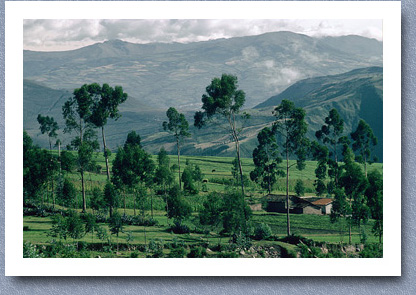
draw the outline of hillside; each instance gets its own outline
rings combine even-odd
[[[272,112],[273,108],[286,98],[293,100],[297,106],[305,108],[309,127],[309,137],[314,140],[314,132],[320,128],[330,109],[336,107],[345,121],[345,134],[349,134],[357,125],[360,118],[366,120],[372,127],[379,140],[379,144],[375,151],[378,157],[382,161],[383,132],[382,117],[383,112],[382,81],[382,68],[373,67],[371,68],[357,69],[343,74],[305,79],[294,84],[278,95],[274,96],[252,109],[245,110],[252,115],[240,137],[242,144],[241,149],[243,157],[250,157],[257,143],[257,134],[262,128],[271,124],[273,120]],[[144,148],[155,155],[163,145],[172,155],[176,153],[174,137],[162,130],[162,123],[167,119],[165,114],[166,110],[158,109],[150,109],[142,106],[140,111],[135,111],[133,99],[129,98],[120,108],[122,116],[117,122],[110,120],[106,129],[106,136],[109,147],[114,150],[123,143],[129,131],[135,130],[141,135]],[[54,90],[29,81],[24,81],[25,111],[24,127],[37,143],[46,146],[48,138],[40,134],[36,120],[37,113],[54,116],[63,130],[63,122],[61,112],[61,107],[69,92]],[[194,111],[184,111],[190,125],[191,136],[183,142],[182,153],[186,155],[227,156],[234,156],[235,150],[234,144],[224,130],[215,125],[198,130],[193,127],[193,119]],[[26,108],[26,101],[37,102],[38,108]],[[69,143],[70,137],[59,132],[64,144]],[[49,105],[43,101],[46,96],[51,103]]]
[[[240,86],[247,94],[246,108],[252,107],[283,90],[295,82],[305,78],[342,73],[357,68],[382,65],[382,43],[376,40],[355,36],[348,36],[325,38],[315,38],[289,32],[275,32],[255,36],[239,37],[184,44],[178,43],[166,43],[134,44],[118,40],[107,41],[71,51],[55,52],[44,52],[24,51],[24,78],[36,82],[53,89],[65,89],[71,91],[85,83],[108,83],[112,85],[121,85],[134,100],[129,110],[136,112],[142,110],[141,101],[150,109],[159,108],[166,109],[171,106],[185,110],[196,110],[200,105],[201,96],[211,79],[225,73],[237,75]]]

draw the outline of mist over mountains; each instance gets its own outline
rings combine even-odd
[[[290,99],[306,110],[310,128],[320,127],[330,108],[336,107],[346,122],[345,132],[350,132],[363,117],[376,131],[380,143],[382,134],[382,56],[382,42],[358,36],[314,38],[289,32],[276,32],[256,36],[240,37],[184,44],[170,43],[134,44],[118,40],[107,41],[75,50],[59,52],[44,52],[24,51],[24,127],[38,144],[44,145],[47,141],[40,133],[36,119],[37,114],[53,116],[63,130],[62,106],[73,90],[86,83],[107,83],[112,86],[121,85],[130,98],[119,108],[122,116],[117,122],[109,121],[106,134],[109,147],[113,149],[122,144],[129,130],[137,130],[142,137],[143,144],[148,151],[156,153],[162,145],[174,153],[174,142],[170,135],[162,131],[162,122],[166,120],[165,111],[172,106],[185,113],[192,126],[193,114],[201,106],[201,96],[214,77],[220,77],[222,73],[234,74],[238,77],[240,89],[246,92],[246,107],[253,116],[242,136],[243,156],[250,156],[255,145],[257,132],[273,120],[271,110],[283,99]],[[182,150],[184,154],[233,155],[233,145],[222,130],[208,130],[196,131],[191,128],[192,137],[186,141]],[[376,152],[382,156],[382,148]]]

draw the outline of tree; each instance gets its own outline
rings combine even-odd
[[[214,228],[218,226],[221,222],[221,214],[223,207],[223,202],[222,198],[220,194],[216,192],[212,192],[207,196],[207,200],[203,203],[203,207],[199,213],[199,217],[201,225],[208,225],[213,227]]]
[[[90,205],[92,209],[97,211],[101,210],[106,207],[106,203],[104,199],[103,190],[98,187],[94,187],[92,191],[92,196],[90,201],[91,205]]]
[[[48,180],[57,168],[57,162],[54,156],[46,150],[43,150],[33,144],[32,140],[25,130],[23,133],[23,186],[24,200],[31,199],[36,199],[42,192]],[[43,193],[42,195],[42,203],[43,201]]]
[[[58,198],[63,206],[68,207],[74,207],[76,199],[76,194],[77,192],[75,187],[73,183],[66,178],[65,178],[62,184],[62,186],[58,186],[58,190],[57,192]]]
[[[372,128],[363,120],[361,119],[355,131],[351,133],[351,137],[353,141],[352,147],[354,152],[358,153],[358,156],[356,158],[357,161],[364,164],[365,175],[367,178],[367,162],[372,163],[369,159],[370,159],[372,150],[377,143],[377,139],[373,132]],[[377,157],[374,157],[373,162],[377,161]]]
[[[344,170],[339,179],[339,187],[335,192],[340,194],[340,196],[336,196],[332,210],[334,216],[344,216],[347,220],[349,224],[349,242],[351,245],[351,228],[353,222],[360,227],[361,221],[366,222],[368,218],[369,211],[364,194],[367,188],[368,182],[364,175],[360,166],[355,162],[354,155],[351,148],[347,147],[343,154],[345,163],[342,168]],[[336,221],[336,218],[331,219]]]
[[[117,207],[119,203],[119,199],[117,191],[113,184],[110,182],[108,180],[104,188],[104,201],[106,205],[106,206],[109,210],[110,218],[112,217],[113,213],[113,208],[117,208]]]
[[[368,172],[367,178],[369,184],[365,193],[366,198],[367,196],[368,207],[370,208],[371,216],[375,221],[373,226],[372,231],[379,239],[379,243],[383,242],[382,241],[383,229],[383,177],[381,173],[376,170]]]
[[[284,170],[279,169],[278,165],[282,162],[282,160],[278,151],[278,147],[276,143],[275,134],[270,128],[266,127],[261,130],[257,136],[258,145],[253,151],[253,161],[256,168],[250,173],[250,177],[252,181],[260,182],[262,188],[267,189],[269,194],[271,193],[273,185],[277,182],[277,176],[284,176]]]
[[[327,173],[327,166],[329,151],[327,147],[319,144],[317,141],[313,141],[310,148],[313,160],[317,161],[317,167],[315,170],[316,179],[314,182],[314,184],[317,196],[321,196],[328,191],[327,189],[325,181]]]
[[[88,169],[91,164],[92,160],[93,151],[98,149],[99,147],[93,127],[92,123],[89,121],[92,113],[93,99],[93,95],[89,92],[88,85],[83,85],[82,87],[74,90],[72,97],[67,100],[62,108],[63,115],[66,127],[63,132],[68,133],[76,132],[76,136],[72,141],[70,147],[78,151],[78,156],[77,160],[78,170],[81,176],[81,180],[82,198],[83,202],[82,211],[86,213],[86,206],[85,185],[84,174]]]
[[[155,182],[160,185],[162,186],[165,195],[167,190],[166,186],[170,186],[173,183],[174,179],[172,172],[170,169],[170,160],[165,149],[162,147],[159,152],[158,155],[158,167],[156,168],[155,177]]]
[[[137,188],[146,184],[150,185],[154,179],[154,175],[155,165],[150,156],[138,143],[136,139],[138,138],[134,131],[129,133],[125,144],[123,148],[120,147],[117,151],[113,164],[112,171],[113,172],[112,181],[117,188],[121,189],[125,187],[136,194]],[[135,137],[135,141],[131,139]]]
[[[181,224],[182,222],[191,216],[192,210],[190,204],[183,198],[181,190],[178,186],[174,186],[170,189],[168,197],[168,205],[167,212],[168,218],[173,218],[175,221],[175,223]]]
[[[226,119],[227,128],[235,145],[238,162],[240,177],[242,193],[244,196],[244,188],[243,173],[240,155],[240,145],[239,136],[243,128],[237,125],[238,121],[238,115],[245,101],[245,92],[241,90],[237,90],[238,86],[238,80],[236,76],[226,74],[222,74],[221,78],[214,78],[206,88],[206,94],[202,94],[202,111],[195,112],[194,121],[194,125],[198,128],[202,128],[209,121],[218,116]],[[248,113],[243,113],[241,118],[245,120],[249,118]]]
[[[93,102],[92,111],[91,115],[89,119],[97,128],[101,128],[105,161],[106,165],[107,179],[110,180],[110,172],[109,167],[108,158],[111,152],[107,149],[106,144],[104,129],[104,127],[107,123],[108,118],[118,120],[121,116],[119,113],[118,107],[121,103],[125,102],[128,96],[126,92],[125,94],[121,86],[115,86],[115,88],[110,87],[108,84],[103,84],[101,88],[98,83],[94,83],[86,86],[87,90],[93,97]]]
[[[305,187],[303,181],[300,179],[299,178],[296,182],[295,188],[296,196],[300,197],[304,195],[305,191]]]
[[[40,125],[40,129],[42,134],[46,133],[48,137],[50,150],[52,150],[52,143],[51,139],[54,138],[56,139],[57,135],[57,130],[59,130],[59,127],[57,123],[54,119],[53,117],[45,116],[40,115],[42,114],[38,114],[37,119],[37,120]]]
[[[193,173],[191,166],[187,165],[184,170],[182,174],[183,190],[191,194],[197,194],[198,192],[194,184],[194,180]]]
[[[244,196],[235,192],[230,192],[223,198],[222,219],[223,226],[224,232],[234,234],[240,234],[248,235],[248,221],[250,220],[252,213],[250,207],[245,203]]]
[[[318,140],[322,142],[328,149],[327,159],[323,158],[323,154],[321,154],[322,158],[318,159],[318,164],[322,165],[326,159],[329,168],[328,171],[328,175],[330,176],[331,180],[328,187],[328,191],[330,194],[334,186],[338,185],[339,176],[341,172],[338,162],[338,157],[342,151],[342,149],[348,142],[347,137],[343,136],[344,126],[344,122],[336,109],[331,109],[329,113],[328,117],[325,118],[325,123],[315,134]]]
[[[297,170],[303,170],[305,166],[306,155],[309,147],[309,142],[305,136],[307,131],[307,124],[305,120],[305,111],[301,108],[296,108],[293,102],[287,100],[283,100],[280,105],[275,108],[273,112],[275,119],[273,126],[273,131],[276,132],[281,143],[286,162],[286,195],[287,217],[287,234],[290,235],[289,197],[289,169],[296,164]],[[296,163],[292,164],[289,163],[289,159],[292,155],[296,157]]]
[[[111,234],[116,235],[117,239],[117,252],[118,250],[118,241],[119,233],[122,232],[123,232],[123,222],[121,217],[119,213],[116,210],[110,218],[109,222],[109,226]]]
[[[171,132],[174,136],[176,141],[178,160],[178,164],[179,186],[181,189],[181,183],[180,160],[180,145],[184,138],[190,136],[189,129],[189,124],[183,114],[178,112],[175,108],[171,107],[167,110],[166,114],[168,118],[169,122],[163,122],[163,130]]]

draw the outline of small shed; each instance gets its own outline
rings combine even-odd
[[[319,199],[312,202],[312,204],[320,207],[322,212],[322,214],[326,215],[331,213],[332,207],[333,199],[329,198],[321,198],[323,199]]]

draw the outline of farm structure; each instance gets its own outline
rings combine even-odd
[[[307,214],[322,215],[329,214],[331,210],[332,206],[332,199],[308,198],[303,198],[293,195],[289,195],[289,212],[295,214]],[[269,212],[286,213],[287,211],[286,195],[269,194],[265,196],[265,210]]]

